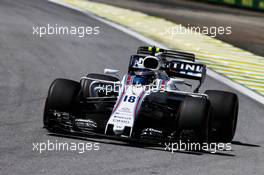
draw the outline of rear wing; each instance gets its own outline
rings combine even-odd
[[[155,47],[142,46],[138,48],[137,53],[138,54],[144,54],[151,55],[155,56],[155,54],[160,53],[161,53],[161,57],[167,59],[167,58],[174,59],[180,59],[187,60],[193,62],[195,61],[195,55],[192,53],[183,52],[179,51],[167,50]]]

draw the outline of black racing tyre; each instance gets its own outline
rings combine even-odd
[[[180,130],[192,130],[194,131],[194,135],[192,139],[190,141],[201,143],[207,142],[208,140],[209,131],[210,111],[210,103],[207,99],[194,97],[186,96],[182,103],[180,107],[178,123],[178,126]]]
[[[116,82],[120,80],[116,77],[110,76],[111,75],[99,74],[92,73],[87,75],[88,78],[92,78],[101,80],[112,81]],[[82,83],[83,91],[82,89],[83,95],[84,98],[89,97],[90,97],[91,93],[90,95],[90,86],[93,81],[94,80],[84,80],[83,85]]]
[[[47,112],[50,110],[56,110],[64,112],[70,112],[72,109],[73,103],[77,96],[79,92],[80,88],[80,83],[71,80],[63,79],[55,79],[52,83],[49,89],[47,98],[46,99],[44,110],[44,114],[43,119],[44,127],[48,128],[52,128],[54,124],[54,123],[51,118],[52,116]]]
[[[237,123],[238,113],[239,103],[237,95],[233,93],[229,92],[214,90],[208,90],[204,93],[208,95],[212,106],[211,121],[210,141],[215,142],[224,142],[226,143],[231,142],[235,134]]]

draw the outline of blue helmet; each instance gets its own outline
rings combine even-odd
[[[144,69],[143,69],[133,72],[136,74],[133,77],[133,84],[136,85],[136,84],[141,85],[146,85],[152,83],[154,78],[155,72],[150,70]]]

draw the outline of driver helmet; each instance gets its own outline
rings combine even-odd
[[[155,77],[155,72],[147,69],[142,69],[138,70],[134,72],[133,83],[134,84],[146,85],[152,83]]]

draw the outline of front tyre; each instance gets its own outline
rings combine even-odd
[[[229,92],[214,90],[208,90],[204,93],[209,96],[209,99],[211,103],[212,107],[211,119],[212,119],[210,135],[210,141],[213,142],[222,142],[226,143],[231,142],[235,134],[237,123],[238,113],[239,103],[237,95],[233,93]]]
[[[208,142],[210,115],[209,117],[210,111],[210,103],[207,99],[203,98],[198,98],[187,96],[186,96],[181,105],[179,113],[178,125],[180,130],[184,133],[186,131],[193,131],[193,138],[189,141],[201,143],[205,143]]]
[[[55,110],[63,112],[71,112],[73,109],[73,104],[80,90],[80,83],[71,80],[63,79],[57,79],[52,82],[52,83],[49,89],[45,104],[44,111],[43,119],[44,127],[49,129],[53,127],[55,123],[52,117],[54,117],[48,113],[51,110]]]

